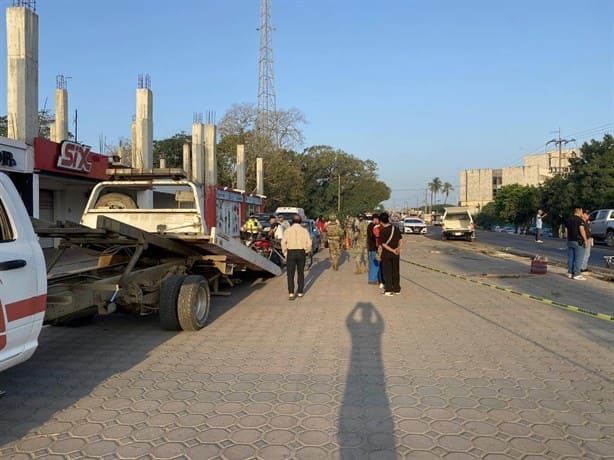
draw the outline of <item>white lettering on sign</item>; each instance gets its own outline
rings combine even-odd
[[[58,158],[57,165],[55,165],[59,168],[88,173],[91,172],[92,166],[90,158],[90,147],[85,145],[72,142],[64,141],[61,147],[61,152]]]

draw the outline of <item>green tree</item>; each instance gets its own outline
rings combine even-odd
[[[500,188],[497,192],[494,201],[495,210],[498,216],[502,221],[514,224],[516,228],[529,226],[534,215],[539,206],[540,196],[539,190],[536,187],[517,184],[511,184]]]
[[[480,212],[476,215],[476,223],[480,228],[489,229],[493,226],[502,222],[502,221],[498,213],[494,202],[489,202],[481,208]]]
[[[340,203],[342,212],[353,214],[374,209],[390,197],[390,188],[378,179],[377,172],[377,164],[371,160],[361,160],[341,150],[336,150],[329,146],[323,145],[309,147],[303,152],[302,157],[303,172],[305,179],[305,189],[308,199],[305,205],[308,215],[315,215],[326,214],[338,210],[338,200],[339,194],[341,199]]]
[[[590,210],[611,206],[614,201],[614,137],[607,133],[601,141],[593,140],[582,145],[579,158],[570,159],[570,172],[568,176],[555,176],[547,180],[541,187],[541,207],[549,214],[547,218],[553,226],[561,231],[564,220],[573,212],[573,207],[577,205]]]
[[[436,201],[436,197],[437,193],[441,190],[442,184],[441,179],[438,177],[436,177],[432,179],[433,180],[426,185],[431,193],[430,198],[431,209],[433,207],[434,199],[435,197],[435,203]]]
[[[153,161],[154,167],[159,167],[160,158],[164,158],[166,161],[166,166],[169,168],[183,168],[183,144],[187,143],[191,143],[191,135],[189,135],[185,132],[175,134],[170,138],[153,141]]]
[[[444,207],[446,203],[447,205],[447,200],[450,193],[450,192],[454,190],[453,185],[446,181],[441,187],[441,190],[442,192],[445,196],[444,203]]]

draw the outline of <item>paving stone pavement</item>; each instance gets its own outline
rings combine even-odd
[[[80,328],[45,328],[36,355],[29,361],[0,375],[0,387],[8,392],[0,402],[0,458],[78,459],[82,458],[299,459],[559,459],[614,459],[614,324],[539,304],[528,299],[483,287],[407,264],[402,264],[402,296],[384,297],[346,262],[338,273],[319,255],[309,274],[305,298],[287,301],[284,277],[239,287],[229,298],[215,297],[211,323],[199,333],[173,333],[159,330],[156,319],[112,315]],[[409,240],[405,256],[427,264],[429,240]]]

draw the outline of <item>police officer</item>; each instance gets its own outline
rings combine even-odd
[[[331,215],[329,221],[326,225],[326,232],[330,259],[333,270],[337,271],[339,266],[339,261],[341,253],[341,248],[344,232],[338,220],[336,215]]]

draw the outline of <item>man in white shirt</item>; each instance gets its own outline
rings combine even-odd
[[[541,236],[541,232],[543,224],[542,219],[548,214],[544,213],[540,208],[537,212],[536,219],[536,225],[535,223],[536,230],[536,243],[543,243],[543,242],[540,238]]]
[[[312,243],[311,238],[308,231],[301,225],[301,217],[296,213],[292,219],[292,225],[283,233],[282,242],[282,251],[286,260],[288,290],[289,294],[289,300],[294,300],[295,290],[294,280],[296,272],[297,277],[298,291],[297,295],[299,298],[304,296],[304,270],[306,258],[306,254],[311,253]]]

